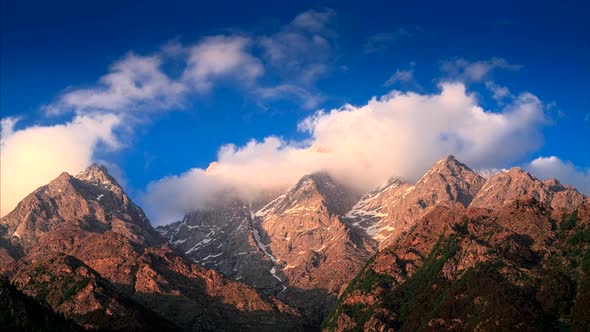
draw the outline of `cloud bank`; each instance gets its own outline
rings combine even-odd
[[[339,181],[359,191],[368,191],[393,176],[400,176],[411,181],[418,179],[441,155],[452,154],[475,168],[500,167],[515,162],[524,155],[538,148],[542,141],[540,129],[546,124],[544,106],[537,97],[529,93],[520,94],[500,112],[487,111],[480,107],[475,96],[467,92],[464,83],[442,83],[438,93],[428,94],[394,91],[380,98],[373,98],[365,105],[357,107],[349,105],[326,112],[318,112],[299,123],[299,130],[309,132],[309,139],[301,142],[288,142],[276,137],[268,137],[261,141],[252,141],[241,147],[230,145],[221,147],[217,160],[207,170],[196,168],[178,176],[167,177],[149,184],[142,200],[156,224],[172,221],[191,209],[205,207],[231,192],[243,200],[251,200],[264,193],[281,190],[293,184],[304,174],[319,171],[327,171]]]

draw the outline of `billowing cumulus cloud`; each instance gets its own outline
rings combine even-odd
[[[557,178],[563,183],[569,185],[575,185],[579,191],[587,195],[590,195],[590,169],[580,169],[570,162],[562,160],[554,155],[549,157],[541,157],[537,158],[524,167],[537,176],[542,179]]]
[[[319,112],[299,123],[299,129],[309,133],[309,139],[301,142],[287,142],[276,137],[269,137],[260,142],[252,141],[242,147],[230,145],[221,148],[216,162],[207,170],[193,169],[181,175],[162,179],[149,185],[143,199],[146,207],[156,223],[169,222],[191,209],[205,206],[222,193],[232,192],[243,199],[254,199],[261,193],[280,190],[294,183],[304,174],[323,170],[327,171],[340,181],[360,191],[369,190],[395,175],[414,181],[443,155],[452,154],[475,168],[501,167],[516,161],[525,154],[538,148],[541,143],[540,129],[546,122],[543,104],[533,94],[523,93],[500,112],[490,112],[481,108],[474,95],[467,93],[464,85],[459,83],[443,83],[439,93],[427,94],[394,91],[380,98],[373,98],[365,105],[358,107],[349,105],[326,112]]]
[[[91,163],[93,154],[98,144],[104,144],[107,148],[116,149],[122,146],[112,131],[120,124],[120,118],[112,113],[104,115],[92,115],[78,116],[68,123],[52,126],[33,126],[20,130],[13,130],[16,123],[13,118],[2,119],[2,133],[0,163],[0,198],[0,215],[4,215],[13,209],[19,201],[32,191],[48,182],[64,171],[74,174],[82,170]]]

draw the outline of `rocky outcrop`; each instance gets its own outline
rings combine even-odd
[[[520,197],[528,195],[536,199],[541,202],[554,208],[563,208],[572,209],[576,207],[586,200],[586,197],[580,193],[573,187],[563,185],[556,179],[551,179],[544,181],[538,179],[529,173],[519,168],[513,168],[508,171],[499,173],[487,180],[485,184],[478,193],[471,204],[472,207],[479,207],[495,209]]]

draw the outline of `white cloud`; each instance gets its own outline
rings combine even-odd
[[[416,30],[421,29],[418,27],[409,27],[407,28],[398,28],[393,31],[376,33],[368,37],[363,48],[363,53],[368,54],[375,53],[383,51],[387,49],[401,38],[406,37],[412,36]]]
[[[486,80],[485,85],[488,90],[492,92],[492,96],[498,103],[502,103],[504,99],[505,99],[512,96],[511,92],[510,91],[507,87],[499,85],[491,81],[487,81]]]
[[[159,56],[140,56],[129,53],[110,67],[109,73],[100,78],[99,85],[95,87],[83,89],[77,89],[64,93],[57,102],[47,107],[48,113],[62,113],[69,110],[73,110],[79,113],[102,111],[109,111],[114,112],[139,110],[143,111],[168,109],[181,106],[186,89],[184,85],[169,78],[160,68],[162,61]]]
[[[204,39],[196,45],[190,48],[189,55],[187,62],[187,67],[183,75],[184,80],[189,81],[198,92],[207,92],[212,88],[214,80],[228,77],[247,85],[251,84],[264,73],[264,68],[260,60],[250,54],[249,49],[251,42],[249,38],[241,36],[215,36]]]
[[[555,156],[551,156],[547,157],[541,157],[537,158],[524,167],[526,169],[541,179],[557,178],[564,184],[576,186],[579,191],[587,195],[590,195],[590,168],[582,169],[577,167],[569,161],[563,161]]]
[[[71,122],[53,126],[33,126],[18,130],[14,130],[15,120],[10,118],[2,119],[2,134],[0,162],[1,194],[0,204],[1,208],[0,214],[4,215],[12,210],[18,202],[31,192],[56,177],[62,172],[66,171],[74,174],[82,170],[91,163],[93,154],[100,142],[110,149],[116,149],[122,146],[112,131],[121,123],[121,118],[113,114],[89,115],[76,116]]]
[[[494,57],[489,60],[484,60],[472,62],[462,58],[458,58],[449,60],[441,61],[440,66],[441,71],[446,75],[446,79],[450,79],[468,82],[479,82],[491,75],[494,70],[499,69],[514,71],[519,71],[522,67],[521,65],[510,64],[506,59]]]
[[[306,89],[296,85],[288,84],[282,84],[271,87],[261,87],[255,90],[256,95],[263,100],[269,101],[276,100],[292,100],[300,103],[301,106],[306,109],[312,109],[317,108],[324,99],[320,94],[313,93]]]
[[[414,79],[414,73],[413,69],[405,70],[403,70],[397,69],[395,73],[391,76],[389,78],[383,85],[387,87],[392,85],[398,82],[405,83],[412,82]]]
[[[336,47],[335,43],[336,35],[333,25],[335,15],[333,11],[328,9],[321,11],[308,11],[298,15],[292,22],[283,27],[277,32],[271,35],[259,37],[259,43],[263,48],[265,57],[275,70],[279,72],[282,79],[299,85],[310,86],[329,70],[329,66],[333,61],[333,55]]]
[[[206,206],[210,197],[217,197],[223,193],[232,192],[244,199],[250,199],[263,192],[283,189],[296,181],[304,174],[325,169],[339,180],[359,190],[369,190],[395,175],[414,180],[422,174],[442,155],[453,154],[474,168],[502,167],[519,159],[525,154],[538,148],[541,140],[540,129],[545,123],[544,106],[536,97],[528,93],[521,94],[500,113],[487,112],[479,106],[474,95],[467,93],[462,83],[443,83],[440,93],[431,94],[403,93],[396,90],[380,98],[373,98],[364,106],[356,107],[349,105],[326,112],[319,112],[301,122],[298,129],[309,132],[309,139],[299,142],[286,142],[273,136],[260,142],[252,141],[239,149],[232,145],[221,147],[216,164],[208,171],[196,168],[178,176],[161,179],[150,184],[142,200],[156,223],[169,222],[191,209]]]

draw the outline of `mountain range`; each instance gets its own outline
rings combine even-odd
[[[103,166],[93,165],[76,176],[63,173],[22,200],[14,210],[0,220],[0,269],[4,285],[12,288],[1,295],[26,297],[79,328],[110,330],[319,330],[363,330],[386,331],[429,329],[464,330],[488,330],[519,326],[525,329],[554,329],[584,326],[590,320],[580,306],[590,301],[590,290],[586,288],[586,270],[590,268],[590,254],[586,255],[590,241],[589,198],[554,179],[542,181],[516,167],[486,179],[450,155],[435,163],[415,184],[394,177],[368,194],[360,193],[336,181],[325,172],[306,175],[284,192],[254,201],[234,200],[216,207],[195,209],[179,221],[154,229],[145,215]],[[28,310],[20,310],[21,317],[7,317],[6,321],[26,321]]]

